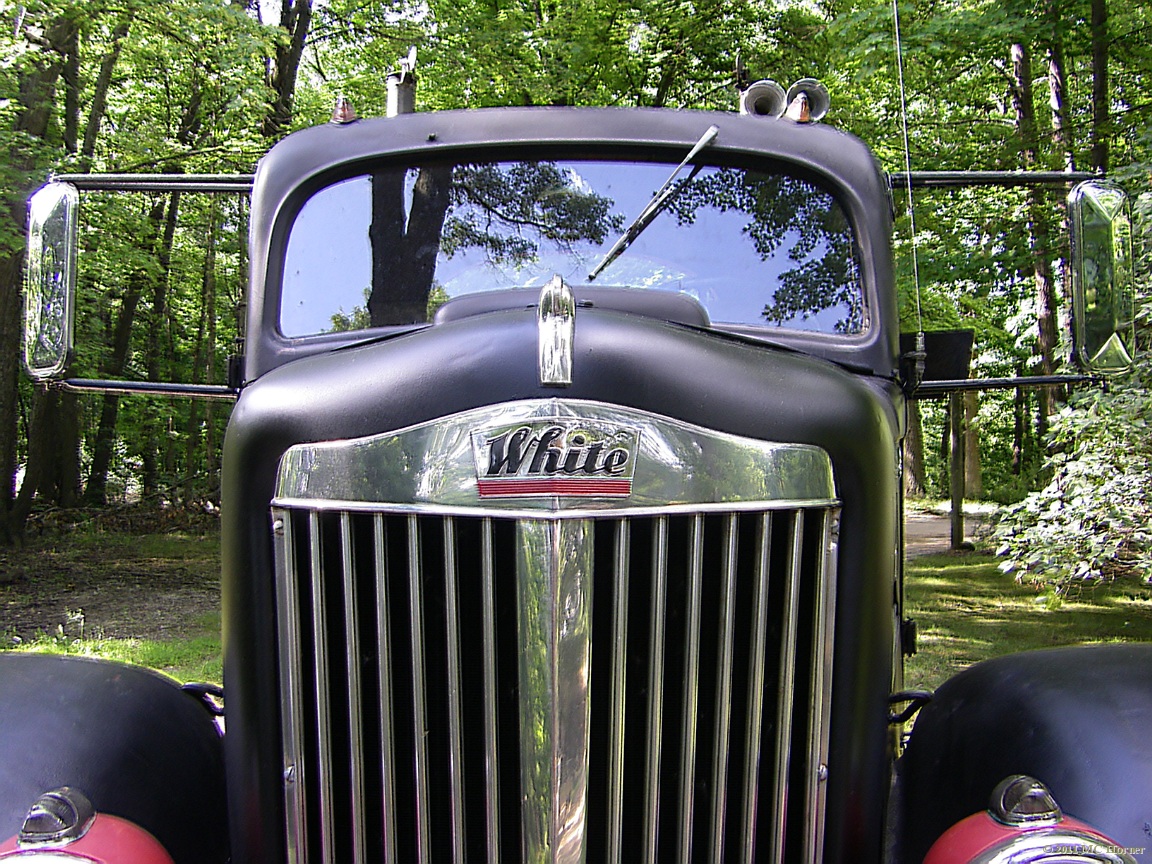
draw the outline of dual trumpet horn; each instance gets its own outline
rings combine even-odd
[[[741,114],[770,117],[786,116],[799,122],[818,122],[828,113],[830,98],[827,88],[814,78],[803,78],[796,82],[786,91],[777,83],[769,79],[759,80],[748,86],[740,95],[739,108]]]

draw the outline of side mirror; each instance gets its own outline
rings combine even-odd
[[[1077,185],[1069,195],[1069,212],[1071,227],[1074,351],[1077,362],[1087,371],[1103,374],[1119,374],[1131,368],[1135,351],[1135,305],[1132,284],[1133,238],[1130,202],[1124,191],[1114,183],[1101,180],[1090,180]]]
[[[29,202],[28,247],[25,274],[25,324],[24,363],[29,375],[36,380],[44,380],[60,375],[65,369],[72,351],[79,195],[76,188],[69,183],[50,182],[35,193]]]

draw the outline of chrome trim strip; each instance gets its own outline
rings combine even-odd
[[[354,553],[352,543],[350,514],[342,513],[340,517],[340,530],[341,560],[344,604],[346,661],[348,680],[349,767],[353,794],[348,804],[352,822],[352,861],[356,864],[364,864],[367,857],[367,837],[364,807],[365,785],[363,774],[365,762],[361,713],[357,706],[364,704],[360,673],[360,639],[356,598]]]
[[[558,273],[542,287],[537,306],[538,350],[538,367],[540,384],[546,386],[569,386],[572,382],[576,304],[572,290]]]
[[[398,864],[396,856],[396,794],[395,790],[396,758],[394,738],[392,727],[393,699],[390,647],[389,603],[386,531],[383,514],[376,514],[373,519],[373,535],[375,566],[377,653],[378,678],[381,701],[380,740],[382,759],[384,842],[385,861],[389,864]]]
[[[662,716],[668,547],[668,519],[663,517],[656,520],[653,529],[652,590],[648,720],[649,744],[646,759],[647,774],[646,783],[644,850],[643,864],[654,864],[658,850],[659,790],[660,765],[662,744]]]
[[[334,815],[332,783],[334,772],[331,744],[330,662],[328,655],[327,625],[325,612],[322,558],[322,541],[318,512],[309,512],[308,517],[310,560],[312,623],[315,654],[315,677],[316,715],[319,743],[318,776],[316,780],[319,795],[321,856],[324,862],[335,861]]]
[[[839,498],[752,500],[712,504],[672,504],[664,506],[620,507],[610,510],[594,508],[547,512],[528,510],[494,510],[490,508],[380,502],[352,502],[332,499],[278,498],[271,503],[278,507],[332,512],[375,513],[385,512],[399,514],[485,518],[495,516],[512,520],[555,521],[613,518],[634,518],[740,512],[789,511],[804,509],[824,509],[839,506]]]
[[[726,823],[726,802],[731,711],[734,642],[735,600],[738,528],[737,516],[727,516],[724,529],[723,578],[721,603],[723,614],[719,636],[721,645],[718,663],[715,729],[713,739],[713,797],[710,860],[713,864],[720,864],[723,855]]]
[[[682,743],[680,757],[680,773],[679,808],[680,830],[678,841],[678,860],[683,864],[688,864],[691,855],[694,806],[696,741],[696,719],[698,703],[700,632],[701,614],[701,587],[703,556],[703,516],[697,516],[692,519],[689,537],[688,592],[687,619],[685,623],[685,657],[683,683],[684,689],[682,708]]]
[[[594,525],[589,520],[557,522],[524,522],[517,524],[517,579],[520,661],[521,756],[524,846],[526,861],[556,864],[583,864],[586,856],[585,821],[590,738],[590,699],[589,688]]]
[[[630,569],[631,532],[629,523],[620,520],[615,527],[615,558],[613,572],[613,584],[612,653],[611,712],[609,724],[608,813],[607,861],[620,861],[623,828],[624,744],[626,692],[628,592]]]
[[[278,605],[277,616],[279,650],[284,766],[284,790],[288,837],[288,864],[303,864],[307,851],[307,828],[305,815],[307,780],[302,750],[304,735],[302,668],[301,664],[302,644],[300,629],[300,606],[298,594],[298,576],[294,554],[294,532],[290,515],[284,510],[274,509],[272,513],[276,580]]]
[[[464,864],[464,822],[463,751],[461,735],[461,678],[458,611],[457,570],[457,550],[454,520],[450,517],[443,521],[445,601],[448,676],[447,680],[449,733],[451,810],[453,861],[457,864]]]
[[[777,723],[774,781],[772,813],[774,821],[769,827],[769,862],[782,862],[785,849],[785,823],[789,794],[788,777],[790,765],[794,695],[794,670],[796,659],[796,643],[802,552],[804,511],[797,511],[792,518],[786,577],[787,604],[783,620],[780,659],[780,688],[777,704]]]
[[[748,698],[743,791],[744,802],[741,837],[743,843],[740,860],[747,864],[752,864],[755,849],[757,804],[760,792],[758,778],[761,755],[761,738],[763,726],[764,686],[766,659],[768,603],[770,580],[771,535],[773,515],[767,512],[760,517],[757,528],[757,561],[755,575],[755,602],[752,626],[752,637],[748,683]]]
[[[522,401],[476,409],[397,431],[359,439],[296,445],[285,452],[280,464],[275,497],[277,503],[327,501],[346,509],[386,502],[475,509],[479,513],[575,513],[664,508],[673,502],[679,506],[732,504],[746,501],[799,502],[831,501],[836,498],[830,459],[822,449],[811,445],[773,443],[721,433],[646,412],[595,402],[554,398]],[[625,497],[561,496],[546,494],[531,498],[478,498],[478,458],[488,465],[482,449],[486,431],[544,423],[566,426],[580,423],[637,436],[632,490]],[[403,466],[405,470],[380,470],[388,466]]]
[[[417,859],[420,864],[430,862],[428,753],[426,740],[427,722],[423,628],[422,563],[419,522],[416,516],[408,516],[408,555],[409,609],[412,661],[414,762],[413,766],[416,794]]]
[[[805,860],[820,861],[823,847],[829,747],[829,717],[831,694],[837,562],[839,513],[826,511],[821,515],[819,559],[816,563],[816,574],[821,583],[814,612],[814,644],[811,656],[811,694],[805,804],[806,816]]]
[[[498,862],[500,844],[497,730],[496,642],[495,637],[495,582],[492,519],[484,519],[481,524],[481,562],[484,662],[486,785],[487,845],[489,862]]]

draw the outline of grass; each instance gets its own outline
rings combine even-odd
[[[202,682],[218,684],[222,683],[222,656],[219,612],[205,613],[194,623],[202,634],[167,640],[114,638],[71,636],[61,632],[52,635],[42,634],[21,644],[17,650],[39,653],[63,654],[112,660],[146,667],[167,675],[181,682]]]
[[[928,556],[910,560],[906,575],[907,615],[918,621],[918,653],[907,662],[905,685],[909,688],[932,690],[952,675],[975,662],[1008,653],[1050,647],[1111,642],[1152,641],[1152,587],[1137,581],[1123,580],[1084,587],[1065,599],[1029,584],[1021,584],[999,571],[996,559],[981,554]]]

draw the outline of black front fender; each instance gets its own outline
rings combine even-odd
[[[987,808],[993,787],[1010,774],[1027,774],[1045,783],[1064,812],[1100,830],[1119,845],[1130,848],[1152,847],[1152,644],[1064,648],[1009,655],[975,665],[946,682],[920,714],[899,768],[898,790],[903,861],[919,862],[939,835],[957,821]]]
[[[165,848],[177,864],[226,862],[228,854],[222,741],[213,719],[198,697],[182,691],[177,683],[142,668],[76,657],[0,652],[0,841],[18,834],[26,811],[42,793],[67,785],[81,790],[98,812],[121,817],[149,831]]]

